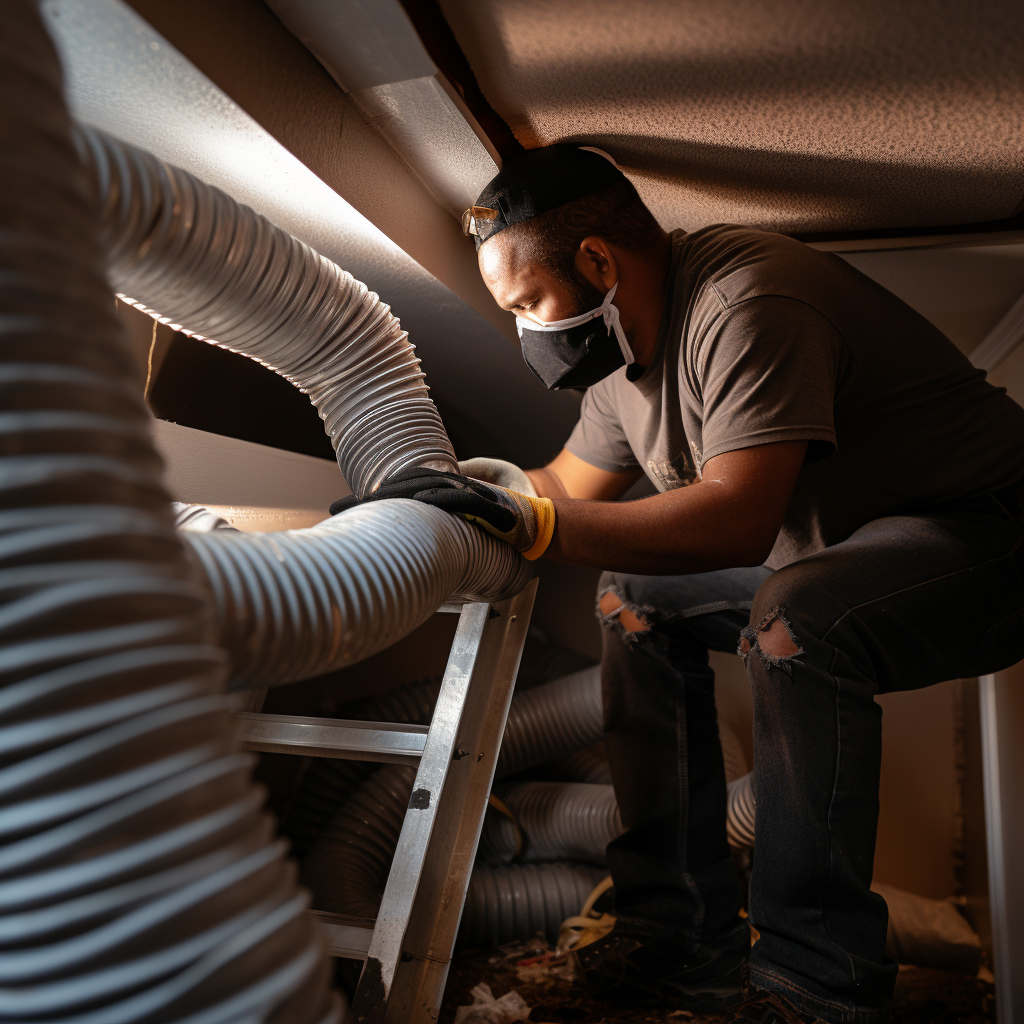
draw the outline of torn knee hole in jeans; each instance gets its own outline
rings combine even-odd
[[[742,630],[737,652],[745,664],[751,652],[755,650],[765,665],[780,668],[789,673],[792,672],[791,660],[805,652],[798,643],[791,627],[785,617],[781,608],[776,607],[771,610],[757,626],[749,626]]]
[[[641,616],[634,611],[616,594],[612,591],[608,591],[600,597],[598,604],[601,615],[607,620],[616,620],[627,634],[650,631],[650,624]]]

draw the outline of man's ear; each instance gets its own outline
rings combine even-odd
[[[618,266],[607,242],[598,236],[589,236],[582,240],[575,258],[576,268],[592,285],[606,292],[618,282]]]

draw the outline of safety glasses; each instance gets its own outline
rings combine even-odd
[[[462,231],[465,236],[482,236],[490,233],[486,230],[488,224],[498,219],[500,215],[500,211],[480,206],[472,206],[462,214]]]

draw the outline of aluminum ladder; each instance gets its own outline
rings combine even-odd
[[[443,606],[439,611],[460,615],[431,725],[425,726],[240,712],[243,747],[256,751],[415,765],[418,771],[377,918],[365,921],[311,910],[326,930],[331,955],[365,960],[347,1021],[353,1024],[432,1024],[437,1020],[516,678],[538,583],[534,579],[521,593],[503,602]],[[263,692],[253,694],[251,706],[262,706]]]

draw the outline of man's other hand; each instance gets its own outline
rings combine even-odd
[[[546,498],[539,498],[476,480],[466,476],[418,467],[410,467],[389,480],[362,501],[403,498],[421,501],[471,522],[514,547],[530,561],[544,554],[554,532],[555,514],[553,502]],[[351,495],[332,504],[329,511],[335,515],[361,503],[358,497]]]
[[[473,479],[505,488],[530,497],[538,497],[537,491],[526,472],[515,464],[504,460],[484,457],[477,457],[457,463],[461,474]]]

